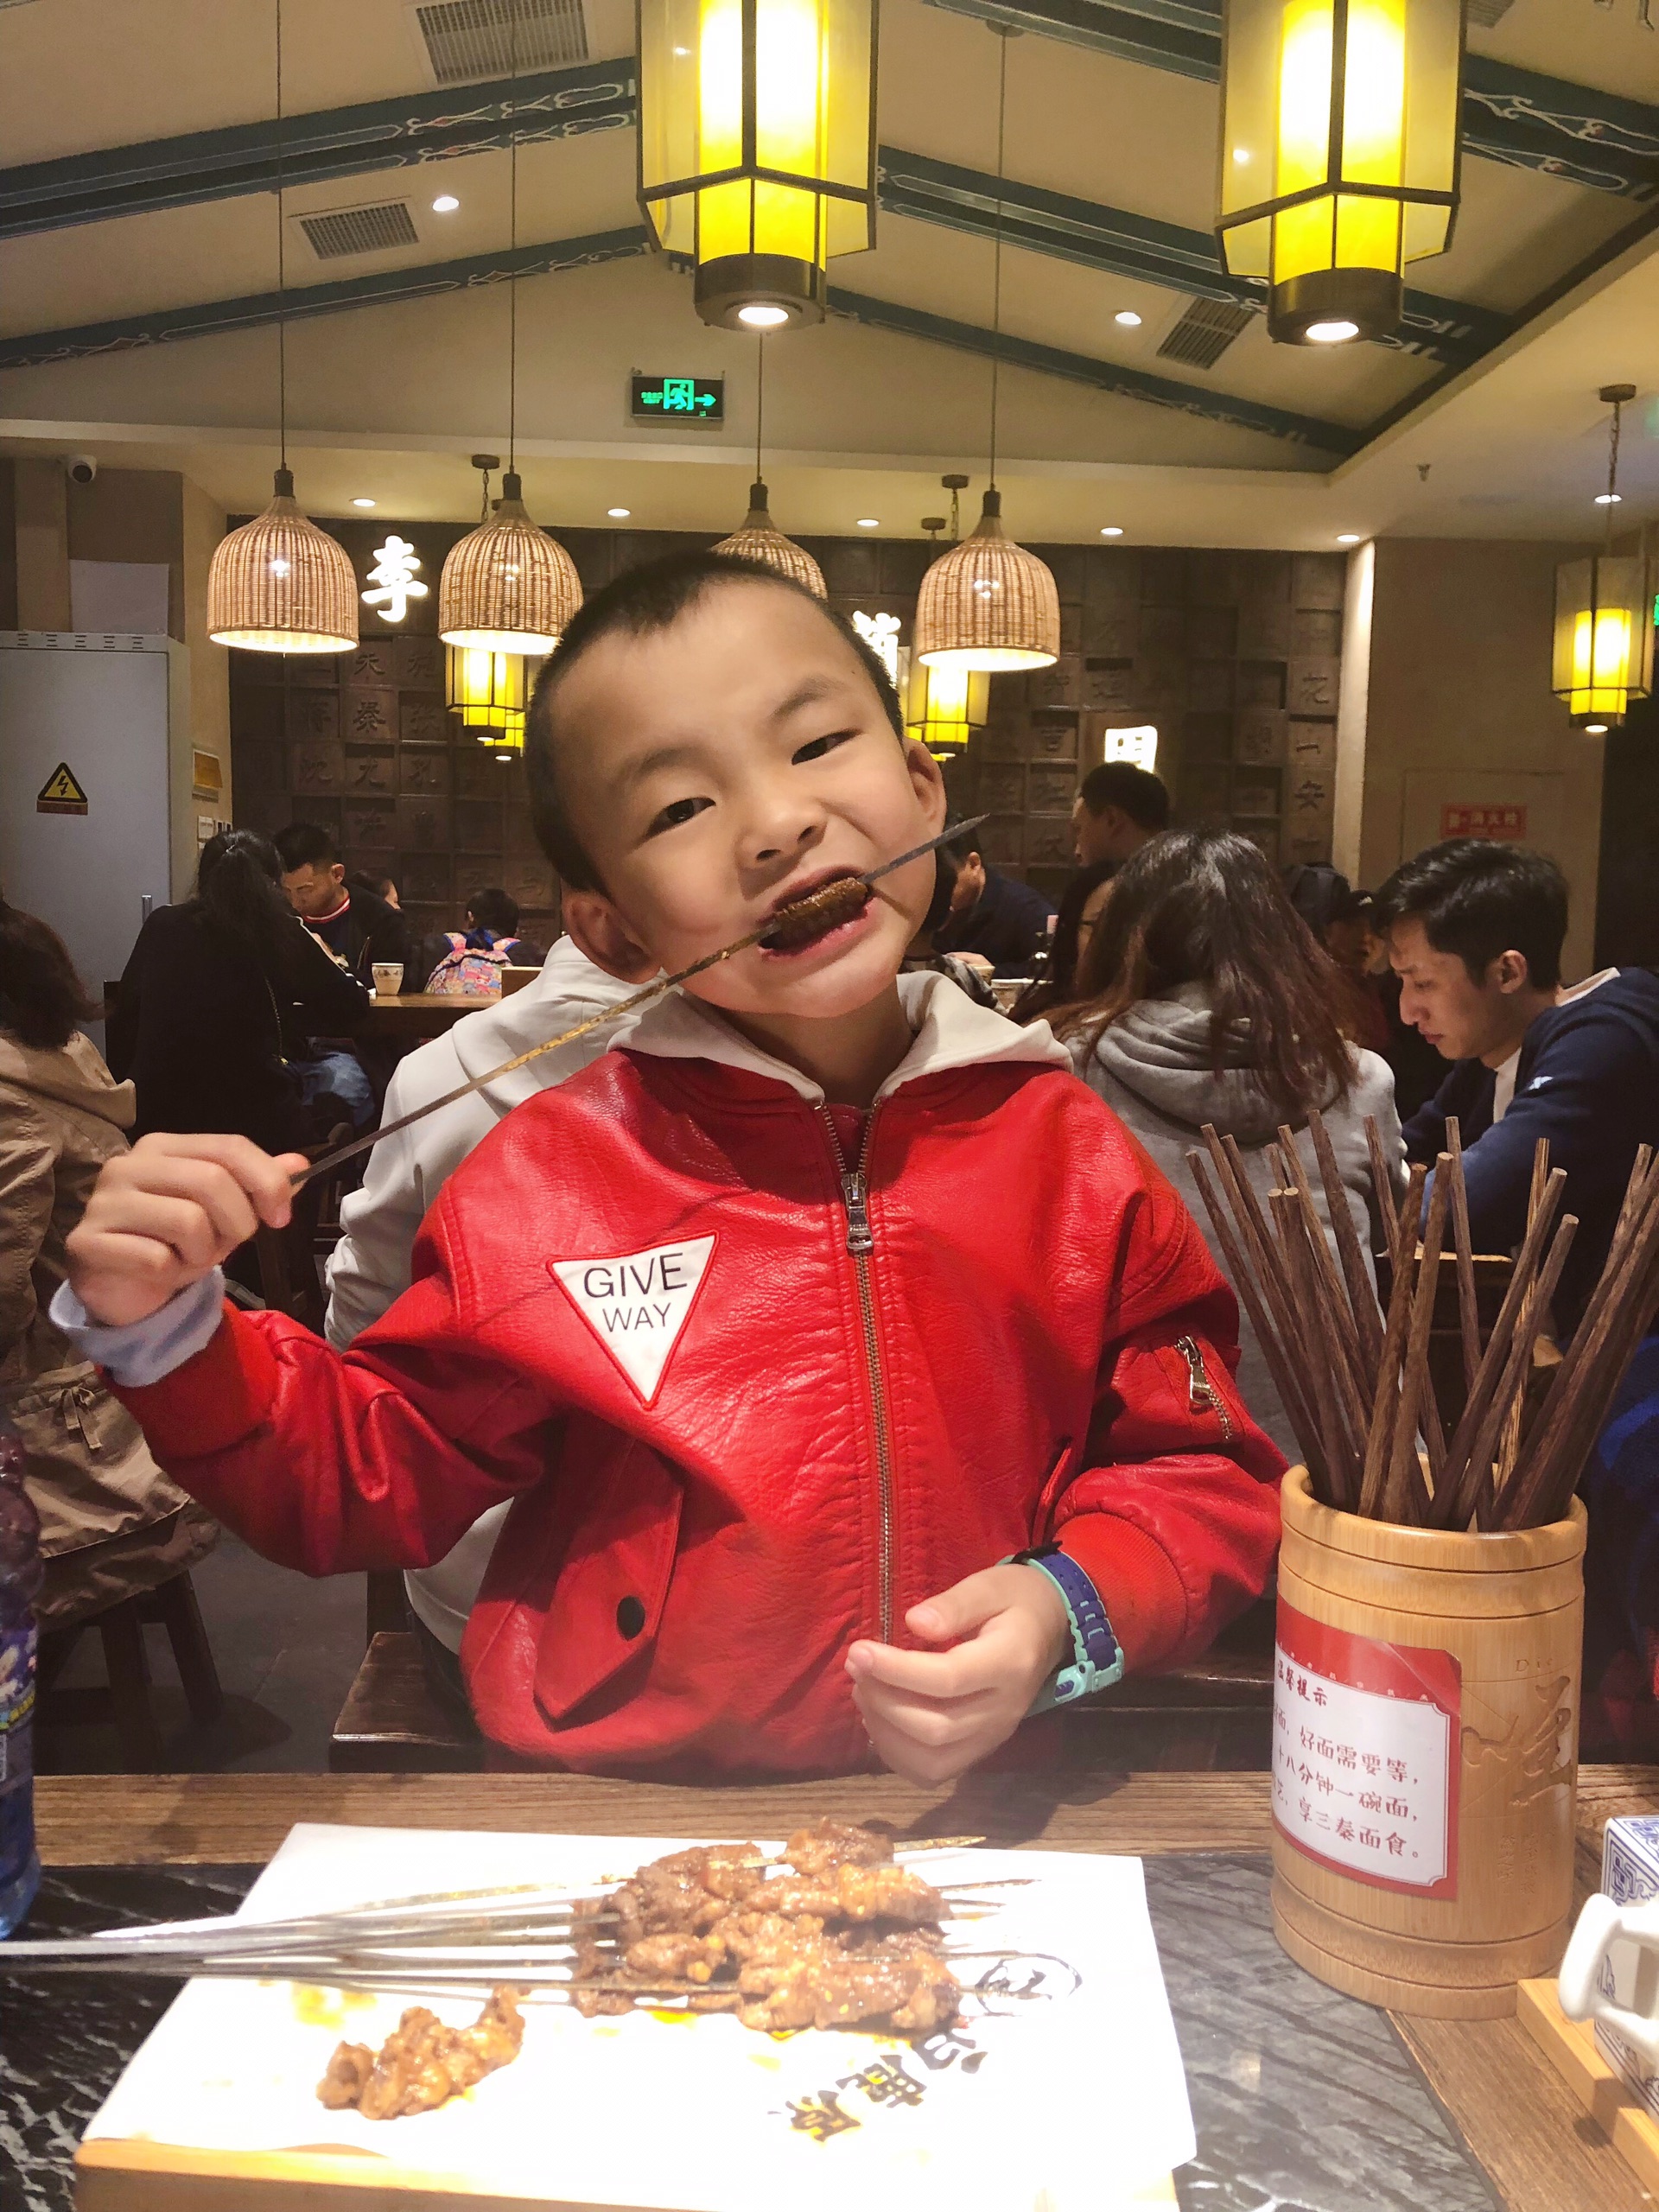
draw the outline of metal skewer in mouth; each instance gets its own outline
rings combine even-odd
[[[297,1190],[348,1160],[535,1059],[643,1008],[674,988],[755,946],[796,949],[850,918],[865,906],[876,882],[982,825],[989,817],[982,815],[958,823],[877,868],[841,879],[771,915],[760,927],[670,976],[658,977],[626,1000],[480,1074],[394,1121],[328,1151],[289,1179],[290,1190]],[[790,933],[804,927],[806,933],[797,941]]]

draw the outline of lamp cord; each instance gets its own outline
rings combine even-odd
[[[287,469],[286,432],[286,391],[285,236],[283,151],[283,0],[275,0],[276,59],[276,160],[278,262],[279,444],[281,468]]]
[[[512,109],[510,132],[510,245],[509,315],[510,398],[508,473],[516,471],[517,270],[517,164],[518,143],[517,124],[517,30],[518,17],[518,0],[510,0],[510,99]]]
[[[1616,483],[1620,435],[1622,403],[1616,399],[1612,403],[1612,418],[1611,425],[1608,495],[1605,509],[1605,550],[1611,554],[1614,529],[1614,510],[1617,501]]]
[[[762,474],[761,457],[764,406],[764,386],[765,336],[763,332],[757,336],[757,416],[755,480],[760,481]]]
[[[995,228],[993,332],[989,460],[989,486],[995,490],[1000,367],[1000,323],[1002,254],[1003,189],[1008,33],[1001,26],[996,26],[1000,41],[999,89],[997,133],[997,191]]]

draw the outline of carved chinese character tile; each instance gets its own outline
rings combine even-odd
[[[296,799],[316,794],[337,795],[344,785],[344,756],[340,745],[323,741],[292,743],[289,748],[289,788]]]
[[[445,679],[445,648],[436,637],[404,635],[393,642],[393,664],[397,683],[409,689],[442,692]]]
[[[416,797],[399,797],[396,803],[398,848],[404,852],[431,852],[448,849],[451,835],[450,802],[443,799]]]
[[[1330,657],[1293,658],[1287,666],[1287,702],[1293,715],[1327,715],[1334,717],[1338,709],[1340,662]]]
[[[440,697],[412,696],[403,693],[398,704],[399,734],[404,743],[447,745],[449,741],[451,719]],[[414,643],[419,640],[404,640],[401,643]]]
[[[340,737],[340,696],[339,690],[290,691],[284,697],[286,734],[296,741],[334,741]]]
[[[459,854],[499,852],[503,846],[503,810],[502,802],[467,799],[454,802],[454,848]]]
[[[401,794],[417,796],[447,795],[449,790],[449,755],[447,749],[417,748],[406,744],[398,748],[398,788]]]
[[[397,694],[391,689],[351,690],[343,695],[342,734],[346,741],[362,743],[391,743],[397,735]]]
[[[343,826],[346,841],[352,848],[383,851],[396,846],[396,816],[392,805],[349,799],[343,808]]]
[[[1027,808],[1032,816],[1063,815],[1070,817],[1077,791],[1076,766],[1033,766],[1029,773]]]
[[[391,794],[396,782],[395,753],[391,747],[371,748],[347,748],[345,756],[344,789],[353,794]]]
[[[385,638],[364,642],[351,658],[347,681],[352,689],[394,685],[397,681],[395,659],[397,640]]]

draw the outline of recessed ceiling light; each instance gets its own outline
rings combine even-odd
[[[1310,324],[1305,334],[1309,342],[1319,344],[1336,344],[1353,340],[1359,335],[1359,326],[1350,319],[1334,319]]]
[[[1125,309],[1116,312],[1114,320],[1118,325],[1127,327],[1136,327],[1141,325],[1143,319],[1139,313],[1132,309]]]
[[[614,519],[629,518],[632,511],[624,506],[611,506],[607,512],[609,518]]]
[[[1337,543],[1344,545],[1354,544],[1360,542],[1360,534],[1356,532],[1339,533],[1335,540]]]
[[[868,530],[880,527],[879,518],[861,518],[857,520],[857,528]]]
[[[1594,503],[1599,505],[1622,504],[1623,495],[1613,492],[1595,495]]]
[[[1102,527],[1100,533],[1103,537],[1120,537],[1124,534],[1122,527],[1116,525],[1109,525]]]
[[[436,196],[431,204],[433,212],[442,214],[454,212],[459,209],[460,202],[457,197],[452,194],[445,193]]]
[[[763,329],[777,327],[788,321],[788,310],[779,306],[761,302],[753,302],[738,309],[738,320],[747,327]]]
[[[375,499],[361,496],[353,498],[351,504],[355,507],[360,509],[373,509],[377,504]]]
[[[1602,723],[1586,723],[1581,726],[1586,734],[1606,734],[1608,730],[1608,725]]]

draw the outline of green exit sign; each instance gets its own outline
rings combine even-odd
[[[633,373],[631,378],[631,419],[637,423],[657,423],[717,424],[724,422],[724,376],[709,378]]]

